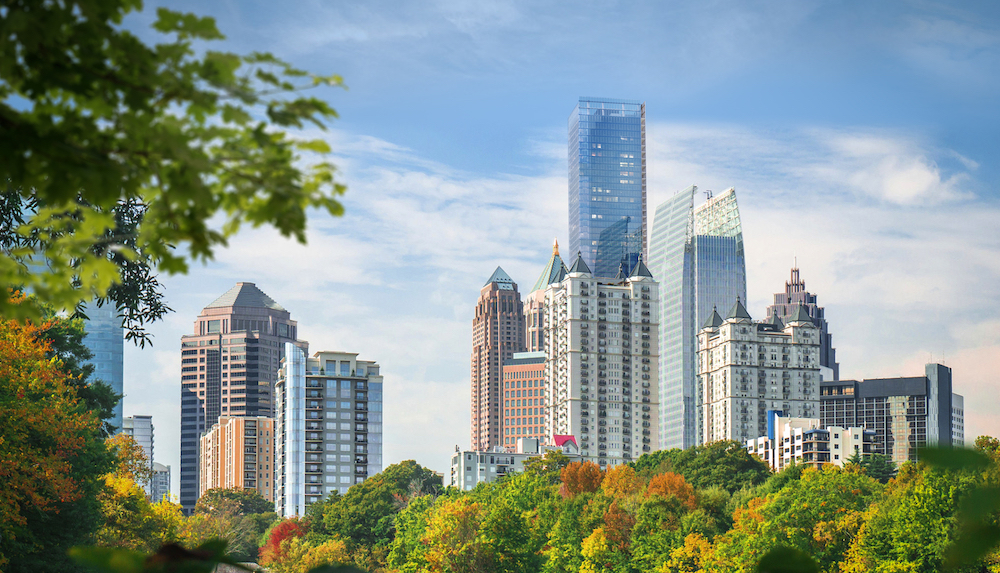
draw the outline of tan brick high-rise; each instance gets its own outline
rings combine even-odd
[[[525,324],[522,302],[515,282],[498,266],[494,273],[483,287],[475,309],[471,363],[472,400],[471,407],[472,420],[471,445],[473,450],[487,450],[503,445],[502,411],[503,407],[502,382],[501,378],[503,362],[512,358],[514,353],[525,351]]]
[[[268,501],[274,501],[274,462],[275,440],[273,419],[265,417],[238,417],[220,416],[218,422],[200,438],[199,498],[208,490],[219,488],[236,488],[256,491]]]

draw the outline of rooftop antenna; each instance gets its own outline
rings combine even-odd
[[[706,200],[710,200],[712,197],[712,190],[705,190]]]

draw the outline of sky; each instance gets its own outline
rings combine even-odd
[[[384,465],[410,459],[447,474],[451,451],[469,446],[471,322],[479,290],[498,264],[525,290],[535,282],[550,254],[553,239],[567,243],[567,121],[580,95],[646,101],[649,215],[674,192],[693,184],[706,191],[736,187],[744,229],[748,278],[748,311],[761,319],[773,293],[783,290],[793,260],[826,312],[844,379],[922,375],[925,362],[941,362],[953,368],[955,391],[965,396],[966,437],[1000,433],[1000,147],[1000,2],[743,1],[653,2],[261,1],[231,1],[168,2],[161,5],[214,17],[227,39],[210,47],[240,53],[265,50],[314,73],[342,75],[347,88],[315,91],[337,109],[340,117],[317,135],[331,142],[341,182],[347,185],[343,218],[311,212],[307,246],[283,239],[270,229],[245,229],[207,265],[195,264],[187,275],[161,277],[173,313],[152,326],[153,348],[126,348],[124,414],[151,414],[156,427],[155,460],[173,467],[175,493],[178,477],[180,342],[201,309],[239,281],[253,282],[291,312],[311,350],[343,350],[380,363],[385,380]],[[155,1],[125,24],[151,42]]]

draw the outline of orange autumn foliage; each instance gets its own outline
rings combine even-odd
[[[592,462],[574,462],[569,464],[561,470],[560,477],[563,484],[560,489],[560,493],[565,499],[583,493],[595,492],[599,489],[604,478],[604,474],[598,465]]]
[[[57,504],[77,501],[81,496],[81,489],[72,476],[74,458],[85,447],[87,439],[99,431],[101,421],[80,404],[75,390],[67,384],[68,377],[58,359],[45,357],[50,346],[39,337],[51,324],[47,322],[38,325],[0,318],[0,484],[0,537],[10,540],[17,537],[18,529],[27,523],[25,512],[58,512]],[[7,559],[0,554],[0,567]]]
[[[618,499],[642,492],[642,482],[632,467],[624,464],[612,468],[606,472],[602,486],[605,491],[611,496]]]
[[[617,501],[612,503],[604,515],[604,532],[609,546],[619,551],[626,551],[630,544],[632,530],[636,522],[635,518],[624,509],[620,507]]]
[[[667,497],[671,495],[676,496],[687,509],[694,510],[697,504],[695,491],[693,487],[687,483],[683,476],[670,472],[666,472],[653,477],[647,487],[646,496],[657,495]]]
[[[260,549],[260,563],[265,566],[283,563],[285,556],[285,551],[290,547],[288,543],[282,543],[293,537],[303,537],[307,532],[306,524],[301,520],[294,518],[290,518],[279,523],[272,528],[266,542]]]

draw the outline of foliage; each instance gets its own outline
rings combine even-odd
[[[592,462],[573,462],[561,469],[560,476],[560,480],[563,484],[559,492],[565,497],[571,497],[578,494],[594,492],[599,489],[604,478],[604,474],[598,465]]]
[[[686,482],[683,476],[670,472],[667,472],[653,476],[646,489],[646,496],[657,495],[663,497],[674,496],[686,507],[690,510],[694,510],[696,506],[696,498],[694,488]]]
[[[682,475],[688,483],[697,488],[721,487],[732,493],[744,488],[761,484],[769,477],[770,471],[766,463],[747,452],[743,445],[734,441],[718,441],[683,450],[676,449],[659,451],[644,455],[630,465],[643,476],[669,471]]]
[[[281,563],[284,559],[284,550],[288,547],[283,543],[290,538],[304,536],[307,530],[307,524],[301,520],[293,518],[281,521],[272,526],[269,531],[266,543],[260,549],[260,563],[264,565],[268,565],[272,563]]]
[[[216,488],[208,490],[199,498],[195,507],[195,513],[212,513],[229,510],[239,515],[264,514],[274,511],[274,503],[268,501],[256,491],[239,488]]]
[[[333,179],[334,167],[322,159],[331,152],[326,142],[294,137],[287,132],[310,126],[323,128],[336,112],[321,99],[300,95],[304,88],[341,85],[340,77],[311,75],[267,54],[255,53],[245,56],[205,49],[201,43],[223,39],[213,20],[159,8],[154,28],[165,41],[149,46],[121,25],[123,17],[142,6],[140,0],[72,0],[65,2],[22,0],[6,4],[0,28],[0,118],[0,180],[22,200],[15,208],[5,201],[8,213],[30,202],[29,215],[16,233],[6,232],[0,260],[0,285],[20,285],[59,309],[69,309],[94,298],[124,308],[130,336],[144,341],[143,322],[157,317],[155,292],[142,291],[144,267],[172,273],[187,272],[188,258],[207,259],[244,224],[269,226],[304,243],[306,210],[317,207],[338,216],[343,210],[336,198],[345,189]],[[6,291],[0,291],[0,316],[41,317],[37,306],[12,304]],[[135,205],[130,220],[123,220],[122,205]],[[318,158],[309,166],[302,166],[306,155]]]
[[[112,459],[103,442],[100,419],[79,397],[71,377],[65,370],[61,359],[52,355],[51,343],[45,339],[45,333],[59,322],[53,319],[37,324],[0,318],[0,484],[0,567],[7,571],[33,571],[66,570],[72,568],[63,556],[68,547],[82,542],[97,529],[100,520],[97,496],[104,484],[101,478],[111,467]]]

